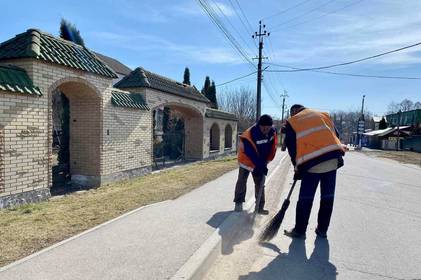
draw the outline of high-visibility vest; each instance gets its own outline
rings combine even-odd
[[[309,109],[305,109],[297,114],[289,118],[288,121],[292,127],[296,134],[296,165],[297,167],[302,164],[330,152],[338,150],[344,152],[342,145],[339,139],[336,135],[334,124],[327,113]]]
[[[256,166],[255,165],[252,161],[247,155],[244,150],[244,146],[243,141],[248,141],[254,149],[258,155],[258,150],[256,145],[252,138],[251,129],[252,128],[249,128],[241,134],[240,137],[238,153],[238,160],[240,167],[241,167],[251,172],[253,171]],[[272,161],[275,156],[276,153],[277,139],[276,131],[274,131],[273,139],[271,150],[266,160],[268,161]],[[272,138],[268,140],[268,141],[272,141]]]

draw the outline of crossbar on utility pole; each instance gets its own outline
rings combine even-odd
[[[257,80],[257,89],[256,110],[256,121],[260,118],[261,114],[261,91],[262,71],[262,60],[263,40],[264,36],[268,36],[271,34],[265,30],[261,30],[264,29],[265,27],[264,23],[262,26],[262,21],[259,21],[259,31],[252,35],[252,38],[258,38],[259,40],[259,54],[258,59]]]

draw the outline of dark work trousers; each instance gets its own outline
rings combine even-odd
[[[234,202],[238,203],[242,203],[245,202],[246,191],[247,185],[247,181],[250,171],[240,167],[239,170],[238,180],[237,181],[235,191]],[[259,193],[260,188],[263,187],[264,188],[264,183],[262,187],[262,184],[265,176],[264,174],[260,174],[252,173],[252,175],[255,185],[255,193],[256,205],[257,203],[257,197]],[[265,199],[265,193],[263,188],[261,199],[259,206],[260,209],[264,209]]]
[[[321,232],[327,232],[329,225],[333,208],[335,188],[336,178],[336,170],[324,173],[304,173],[302,176],[302,180],[296,210],[296,221],[295,230],[299,233],[305,233],[306,231],[316,190],[320,181],[320,190],[321,194],[320,201],[320,206],[318,214],[318,230]]]

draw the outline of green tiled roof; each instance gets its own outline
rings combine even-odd
[[[111,100],[112,104],[115,106],[121,107],[136,108],[144,110],[149,110],[149,108],[146,102],[142,96],[142,94],[117,91],[112,91],[112,95]]]
[[[33,58],[85,71],[112,78],[117,78],[117,75],[91,51],[84,47],[40,31],[34,29],[30,29],[25,32],[17,35],[13,38],[0,44],[0,61],[3,60],[21,58]]]
[[[13,92],[16,93],[27,94],[32,95],[41,96],[42,94],[39,88],[34,86],[31,80],[24,69],[19,68],[15,66],[10,65],[8,66],[0,66],[0,90]]]
[[[186,85],[159,75],[146,70],[140,67],[138,67],[128,75],[118,82],[114,86],[118,88],[134,88],[145,87],[154,89],[168,93],[187,98],[207,103],[211,102],[193,86]]]
[[[238,121],[238,119],[234,114],[219,110],[208,108],[206,110],[205,116],[209,118],[223,119],[226,120]]]

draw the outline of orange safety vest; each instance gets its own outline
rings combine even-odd
[[[314,159],[332,151],[339,150],[345,152],[339,139],[336,135],[334,124],[327,113],[317,111],[310,109],[305,109],[297,114],[289,118],[288,121],[292,127],[296,134],[296,167],[310,160]]]
[[[239,137],[240,138],[238,154],[238,160],[240,167],[241,167],[251,172],[253,171],[256,166],[255,165],[252,161],[247,155],[244,150],[244,146],[243,142],[244,140],[249,141],[249,142],[252,146],[258,155],[257,145],[256,147],[256,145],[252,138],[251,132],[251,128],[248,128],[247,130],[242,133]],[[275,156],[276,153],[277,139],[276,131],[274,131],[274,136],[273,134],[274,142],[273,140],[271,151],[268,156],[267,161],[272,161]]]

